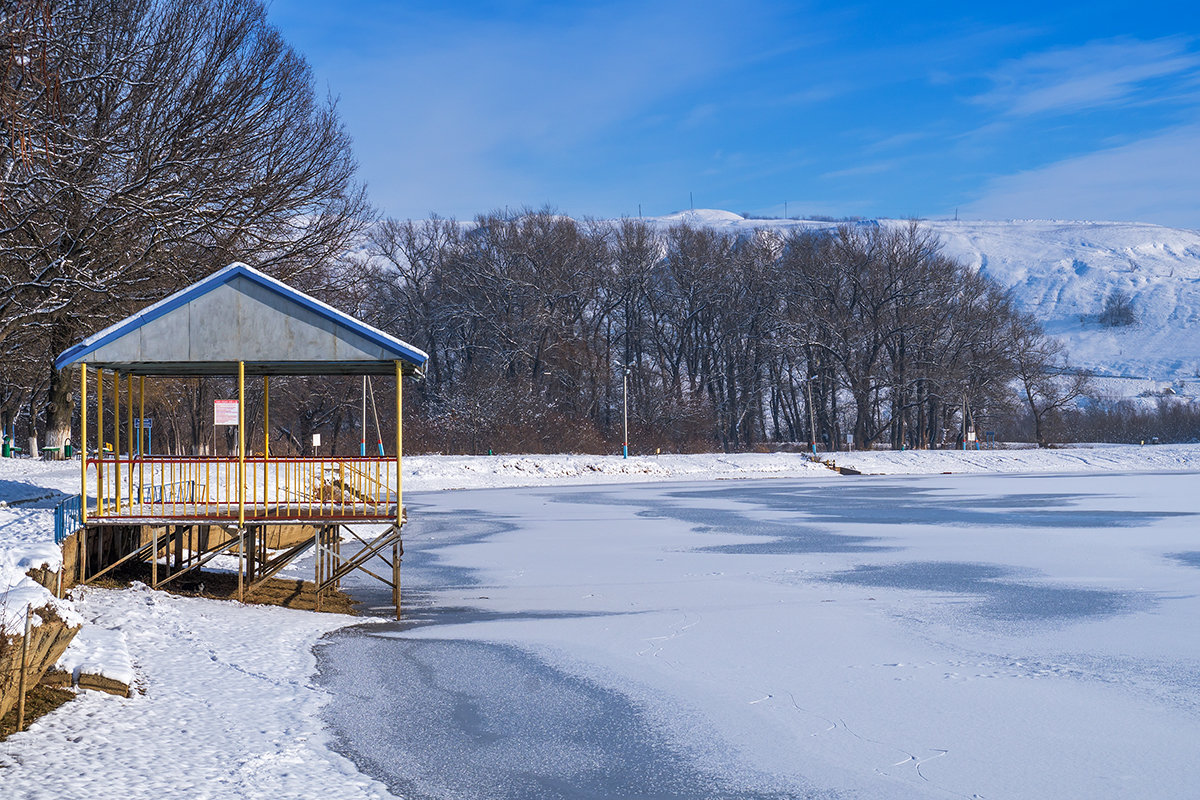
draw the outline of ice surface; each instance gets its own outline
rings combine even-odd
[[[404,627],[394,624],[384,629],[342,631],[325,640],[318,652],[326,685],[341,701],[326,708],[339,732],[339,748],[401,797],[500,798],[507,800],[603,800],[626,797],[672,800],[713,797],[741,800],[811,796],[806,788],[793,782],[788,786],[736,787],[722,775],[706,774],[620,692],[555,669],[521,649],[503,645],[457,640],[421,641],[387,635]]]
[[[1200,716],[1200,643],[1179,634],[1200,609],[1200,575],[1192,563],[1200,512],[1195,473],[1175,474],[981,475],[574,488],[416,494],[406,562],[408,621],[366,636],[342,635],[326,640],[321,657],[332,691],[348,696],[347,669],[373,677],[352,689],[362,707],[326,706],[342,746],[366,772],[415,797],[588,796],[590,782],[621,788],[625,737],[645,738],[647,749],[624,777],[641,777],[646,796],[790,796],[921,797],[1186,796]],[[483,786],[456,765],[504,763],[495,785]],[[597,745],[579,719],[613,726],[614,741]],[[386,710],[417,707],[420,724],[397,733],[408,720]],[[655,779],[664,774],[682,774],[682,785]],[[406,772],[401,754],[422,767]],[[543,689],[549,709],[536,716]]]

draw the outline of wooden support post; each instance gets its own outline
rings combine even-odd
[[[158,556],[159,552],[158,537],[158,527],[152,527],[152,539],[153,545],[151,559],[151,586],[156,587],[158,583]]]
[[[322,611],[321,594],[321,584],[323,579],[322,570],[322,539],[323,527],[318,527],[315,532],[315,554],[314,577],[315,599],[315,611]]]
[[[18,694],[18,722],[17,731],[24,731],[25,719],[25,704],[27,684],[28,654],[32,615],[33,613],[32,602],[27,607],[24,628],[24,636],[22,642]]]
[[[86,583],[87,557],[87,543],[88,529],[85,525],[80,531],[79,540],[80,549],[78,562],[79,566],[78,583],[82,585]]]
[[[246,532],[244,527],[239,527],[238,532],[238,537],[239,541],[238,548],[239,553],[238,576],[238,598],[239,602],[244,602],[244,584]]]
[[[81,523],[86,527],[88,506],[86,495],[87,491],[86,483],[87,475],[87,372],[86,363],[80,362],[81,403],[80,411],[81,417],[80,455],[81,461]]]
[[[392,576],[393,588],[393,602],[395,609],[395,614],[397,619],[401,619],[401,559],[399,541],[393,543],[392,552],[392,562],[393,572]]]
[[[340,526],[335,526],[335,534],[333,543],[335,556],[336,565],[340,567],[341,561],[341,546],[342,536]],[[341,579],[339,576],[334,584],[334,589],[339,592]]]

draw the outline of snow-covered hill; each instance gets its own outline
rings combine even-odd
[[[1160,391],[1173,383],[1176,391],[1191,395],[1200,380],[1200,231],[1138,223],[1036,220],[984,221],[929,220],[921,223],[941,237],[947,253],[981,270],[1012,291],[1019,305],[1039,318],[1050,333],[1065,341],[1074,362],[1108,378],[1138,379],[1136,392],[1132,381],[1102,380],[1101,392],[1128,395],[1147,389]],[[729,230],[831,228],[834,223],[797,220],[757,220],[720,210],[694,210],[654,219],[663,226],[685,222]],[[1138,323],[1129,327],[1107,328],[1096,321],[1106,298],[1116,288],[1130,294]],[[901,220],[863,220],[856,225],[904,225]]]

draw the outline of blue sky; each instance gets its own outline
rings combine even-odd
[[[694,206],[773,215],[831,215],[1005,218],[1019,217],[1134,220],[1200,229],[1200,11],[1196,3],[932,3],[820,4],[765,2],[423,2],[272,0],[269,18],[311,63],[321,90],[336,96],[373,201],[387,216],[422,218],[433,212],[465,219],[494,208],[548,205],[575,216],[661,215]]]

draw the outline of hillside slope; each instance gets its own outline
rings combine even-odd
[[[929,221],[920,222],[943,240],[946,253],[981,270],[1011,291],[1019,305],[1042,321],[1048,331],[1065,342],[1074,362],[1104,377],[1138,379],[1138,390],[1160,388],[1166,382],[1183,383],[1185,394],[1195,394],[1193,384],[1200,383],[1200,231],[1137,223],[1072,221]],[[798,220],[752,220],[721,210],[694,210],[653,219],[664,226],[684,222],[729,230],[778,229],[829,229],[835,223]],[[1107,328],[1096,321],[1107,296],[1116,288],[1131,295],[1138,323],[1129,327]],[[858,225],[904,225],[900,220],[863,220]],[[1131,393],[1131,381],[1121,394]]]

